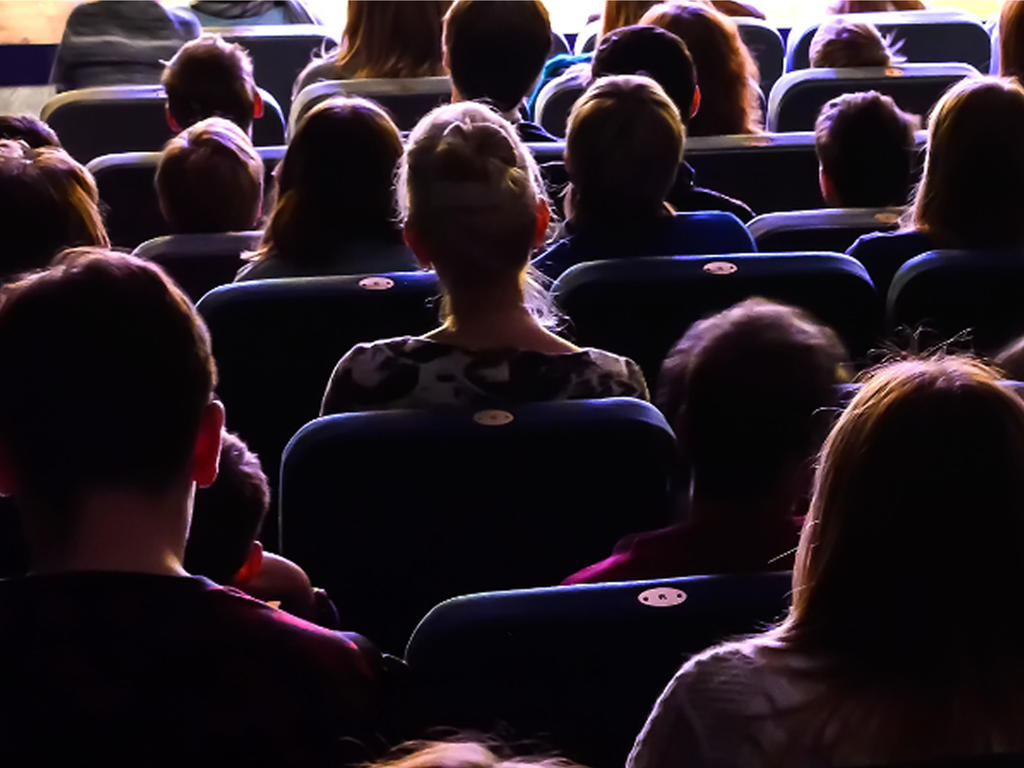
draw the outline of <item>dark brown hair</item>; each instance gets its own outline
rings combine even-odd
[[[0,139],[20,140],[35,149],[47,146],[61,148],[61,142],[53,129],[40,119],[32,115],[25,114],[23,115],[0,115]]]
[[[337,55],[337,66],[354,69],[353,78],[402,78],[443,75],[441,40],[442,20],[450,0],[348,0],[346,25],[342,42]]]
[[[1017,2],[1003,2],[999,18],[1000,72],[1002,76],[1021,78],[1024,74],[1024,4]]]
[[[201,120],[215,116],[227,118],[248,132],[253,121],[257,91],[253,76],[253,65],[247,51],[236,43],[227,43],[219,35],[205,34],[184,44],[167,65],[161,79],[167,95],[168,110],[181,130]]]
[[[925,10],[928,6],[921,0],[837,0],[828,7],[828,12],[834,14],[846,14],[870,12],[881,12]]]
[[[636,24],[649,8],[654,5],[656,0],[606,0],[602,16],[602,28],[601,33],[602,37],[615,29]]]
[[[836,18],[820,24],[811,41],[809,53],[811,67],[830,68],[865,67],[886,67],[891,65],[892,59],[890,48],[874,25],[846,18]]]

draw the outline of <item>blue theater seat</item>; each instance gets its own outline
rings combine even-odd
[[[907,63],[884,68],[805,69],[788,73],[777,82],[770,94],[766,124],[769,131],[812,131],[822,106],[832,99],[846,93],[876,91],[891,96],[900,108],[910,113],[925,116],[948,88],[966,77],[977,76],[979,72],[969,65],[958,63],[932,64],[911,64]]]
[[[575,79],[563,80],[557,78],[545,84],[539,92],[534,109],[537,123],[550,134],[556,137],[564,137],[566,133],[567,120],[575,102],[585,92],[585,85]]]
[[[418,626],[407,649],[419,736],[430,725],[490,732],[497,730],[513,740],[536,740],[577,762],[597,768],[620,768],[657,697],[687,657],[719,642],[759,631],[784,615],[791,590],[789,573],[713,576],[489,593],[456,598],[434,608]]]
[[[388,411],[327,416],[304,427],[289,444],[283,460],[280,494],[280,534],[283,554],[303,564],[314,583],[329,589],[348,628],[365,634],[388,651],[400,655],[418,620],[436,603],[457,595],[484,590],[550,585],[605,555],[620,537],[632,531],[667,524],[669,517],[669,480],[676,462],[674,436],[659,411],[645,401],[618,398],[606,400],[553,402],[511,406],[503,411],[477,411],[454,408],[425,411]]]
[[[733,254],[720,256],[670,257],[606,261],[577,265],[560,277],[552,289],[558,305],[569,316],[569,329],[580,344],[606,349],[632,358],[640,365],[653,388],[664,355],[693,322],[755,295],[801,307],[836,330],[855,357],[861,357],[879,340],[883,305],[863,266],[848,256],[832,253],[793,253],[789,254]]]
[[[232,282],[236,274],[243,264],[242,253],[257,248],[263,233],[259,231],[244,232],[205,234],[183,234],[160,237],[147,241],[134,250],[133,255],[159,264],[195,303],[215,287]]]
[[[901,266],[912,258],[936,247],[931,238],[925,233],[912,229],[876,233],[862,236],[845,252],[863,264],[881,296],[885,297],[894,276]]]
[[[167,124],[165,111],[166,97],[162,86],[135,85],[131,86],[105,86],[66,91],[47,102],[40,115],[56,132],[65,148],[79,162],[86,163],[101,155],[126,152],[159,150],[175,134]],[[282,144],[284,140],[284,121],[281,109],[272,95],[260,88],[264,103],[264,116],[253,123],[252,141],[258,146]]]
[[[293,134],[299,122],[310,109],[326,99],[336,96],[362,97],[375,101],[388,111],[401,131],[411,130],[422,117],[437,106],[450,101],[451,85],[449,77],[422,77],[418,78],[370,78],[350,80],[327,80],[311,84],[300,91],[293,101],[288,123],[288,136]]]
[[[749,222],[748,227],[757,245],[758,250],[762,252],[810,251],[828,251],[845,252],[862,234],[895,229],[903,212],[903,208],[837,208],[773,213],[761,215]]]

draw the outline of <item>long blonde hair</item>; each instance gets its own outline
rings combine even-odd
[[[337,54],[337,66],[354,68],[355,78],[404,78],[441,75],[443,71],[441,44],[442,20],[451,0],[348,0],[346,25],[342,43]]]

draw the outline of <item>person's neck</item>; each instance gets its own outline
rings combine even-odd
[[[191,508],[191,492],[158,496],[127,491],[108,491],[93,494],[73,512],[74,528],[60,538],[32,528],[31,521],[26,527],[32,543],[32,572],[37,574],[88,571],[122,572],[169,576],[186,576],[183,561]]]
[[[444,325],[427,335],[428,339],[472,350],[513,349],[556,354],[575,350],[572,346],[542,328],[524,305],[521,292],[511,292],[504,294],[475,294],[467,298],[449,296],[450,315]]]
[[[695,482],[691,486],[689,500],[689,514],[692,521],[701,525],[728,526],[739,523],[749,530],[751,527],[772,528],[784,523],[800,513],[796,508],[796,502],[789,494],[778,492],[766,492],[759,496],[742,500],[723,499]]]

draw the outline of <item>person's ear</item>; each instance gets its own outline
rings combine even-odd
[[[262,568],[263,558],[263,548],[261,542],[255,540],[250,547],[249,552],[243,565],[234,576],[233,581],[234,585],[242,585],[254,581],[258,576]]]
[[[835,187],[832,180],[825,171],[823,167],[819,164],[819,185],[822,197],[827,206],[832,207],[841,207],[838,203],[836,197]]]
[[[258,91],[256,91],[254,96],[253,107],[253,118],[258,119],[264,117],[264,102],[262,97]]]
[[[427,270],[433,269],[433,262],[424,244],[415,230],[407,224],[403,230],[403,237],[404,241],[408,247],[413,253],[417,262],[422,269]]]
[[[547,241],[548,231],[551,219],[551,212],[548,204],[545,200],[539,199],[537,207],[537,217],[535,225],[534,242],[534,247],[538,248],[544,245]]]
[[[165,118],[168,125],[172,132],[176,134],[180,133],[181,129],[170,110],[169,104],[165,104]]]
[[[218,472],[221,447],[221,439],[225,421],[224,407],[220,401],[213,400],[204,408],[193,453],[192,470],[192,480],[201,488],[209,487],[216,479]]]
[[[695,87],[690,109],[689,120],[696,116],[699,111],[702,97],[699,85],[695,85]]]

